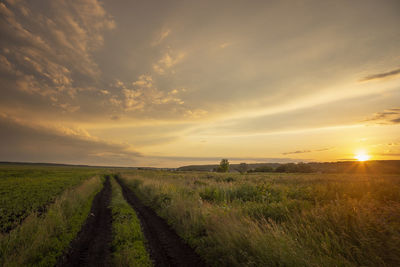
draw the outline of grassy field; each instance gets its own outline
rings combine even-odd
[[[86,180],[79,186],[65,191],[48,208],[46,213],[40,216],[35,213],[30,214],[21,224],[7,234],[0,234],[0,266],[54,266],[59,258],[68,247],[70,243],[75,237],[88,216],[94,196],[100,191],[102,184],[99,176],[94,177]]]
[[[46,211],[48,205],[53,202],[64,190],[78,185],[88,178],[100,173],[101,169],[87,168],[59,167],[19,165],[0,165],[0,233],[9,231],[19,225],[27,216],[33,212],[40,214]]]
[[[123,179],[147,205],[151,206],[161,216],[212,266],[400,266],[400,176],[383,175],[331,174],[252,174],[242,175],[238,174],[198,173],[191,172],[179,173],[156,171],[136,171],[122,173]]]
[[[148,206],[154,210],[169,223],[176,232],[211,266],[400,266],[400,175],[356,174],[326,174],[254,173],[241,175],[236,173],[180,172],[145,170],[123,170],[119,175],[125,184]],[[101,204],[110,208],[112,238],[109,242],[110,258],[114,266],[153,266],[148,251],[148,243],[143,235],[140,222],[133,208],[125,201],[120,185],[113,179],[115,171],[97,168],[48,166],[4,166],[0,167],[0,226],[3,231],[0,235],[0,266],[54,266],[70,246],[88,217],[96,194],[102,189],[107,174],[112,184],[108,184],[110,204]]]

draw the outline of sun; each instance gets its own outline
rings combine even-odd
[[[366,161],[370,159],[370,156],[364,151],[358,151],[355,156],[356,159],[361,162]]]

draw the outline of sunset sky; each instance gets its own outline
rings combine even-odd
[[[174,167],[192,164],[218,163],[221,158],[227,158],[232,162],[285,162],[350,160],[363,150],[374,159],[400,159],[400,1],[367,1],[165,1],[59,0],[37,1],[9,0],[0,2],[0,161],[46,162],[101,165]]]

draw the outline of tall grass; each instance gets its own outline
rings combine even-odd
[[[102,187],[101,178],[96,176],[83,182],[80,186],[66,191],[49,207],[47,213],[41,217],[34,213],[27,217],[21,225],[10,232],[0,236],[0,266],[54,266],[58,258],[68,246],[78,233],[86,219],[91,208],[92,200]]]
[[[113,262],[115,266],[153,266],[145,246],[145,239],[142,232],[139,220],[136,215],[135,211],[133,209],[125,200],[122,194],[121,187],[116,182],[114,178],[111,179],[112,191],[112,196],[111,205],[113,221],[112,228],[113,233],[112,250]]]
[[[173,228],[212,266],[400,266],[400,176],[389,176],[309,174],[254,174],[245,176],[230,174],[190,173],[174,173],[141,171],[123,173],[123,178],[142,200],[168,221]]]

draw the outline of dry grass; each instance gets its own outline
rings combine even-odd
[[[212,266],[400,266],[400,176],[388,176],[309,174],[258,174],[246,175],[199,173],[174,173],[146,171],[124,172],[123,177],[145,203],[155,209],[158,214],[167,219],[174,229]]]

